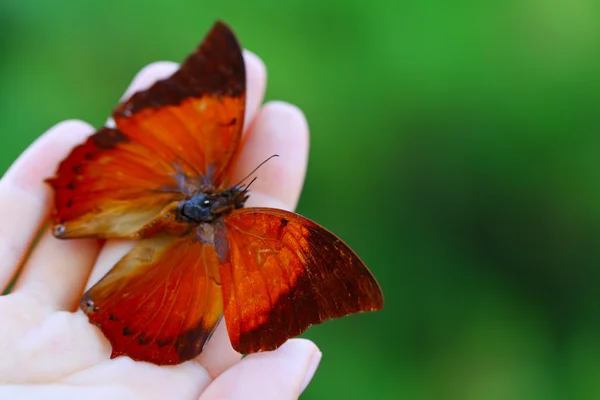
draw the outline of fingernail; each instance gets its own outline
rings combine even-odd
[[[306,374],[301,387],[301,392],[303,392],[308,385],[312,379],[320,362],[322,357],[322,353],[318,350],[313,353],[309,363]]]

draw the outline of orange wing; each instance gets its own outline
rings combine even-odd
[[[299,335],[312,325],[354,313],[379,310],[383,307],[383,295],[379,286],[372,274],[354,252],[337,237],[322,227],[299,215],[281,210],[262,208],[238,209],[224,219],[225,229],[220,230],[228,238],[229,248],[219,250],[225,319],[233,348],[244,354],[277,348],[289,338]],[[217,243],[222,241],[217,230]]]
[[[83,296],[80,306],[91,322],[99,327],[112,345],[112,358],[123,355],[139,361],[146,361],[161,365],[179,364],[200,354],[205,343],[210,337],[222,315],[223,308],[217,257],[215,247],[190,237],[177,238],[162,235],[143,240],[129,253],[104,277]]]
[[[147,90],[137,92],[113,111],[116,128],[102,128],[82,145],[77,147],[59,167],[55,178],[49,180],[55,191],[54,233],[60,237],[134,237],[140,228],[151,221],[169,202],[178,200],[195,189],[205,185],[219,186],[225,183],[226,172],[239,145],[245,109],[245,68],[241,49],[233,33],[223,23],[217,23],[199,48],[187,58],[178,71],[168,78],[157,82]]]

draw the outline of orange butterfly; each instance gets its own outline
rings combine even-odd
[[[378,283],[357,255],[337,237],[322,227],[295,213],[269,208],[242,208],[249,195],[247,185],[227,186],[233,158],[239,149],[245,109],[246,76],[241,47],[226,24],[217,22],[199,47],[171,77],[157,82],[147,90],[137,92],[113,111],[116,128],[104,127],[75,149],[60,165],[54,178],[48,180],[55,190],[54,235],[60,238],[122,238],[139,239],[138,244],[83,296],[80,306],[93,324],[97,325],[112,344],[112,358],[121,355],[161,365],[180,363],[198,356],[224,314],[229,337],[234,349],[244,354],[275,349],[313,324],[354,313],[379,310],[383,307],[383,296]]]

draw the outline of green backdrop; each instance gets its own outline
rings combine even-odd
[[[4,171],[25,147],[54,123],[71,117],[101,125],[135,73],[149,62],[166,59],[180,61],[200,40],[216,18],[223,18],[235,29],[244,46],[259,54],[267,64],[269,76],[268,99],[282,99],[299,105],[307,114],[312,133],[309,171],[299,211],[337,233],[357,251],[375,273],[385,292],[386,306],[383,312],[353,316],[311,328],[305,335],[318,343],[325,356],[303,399],[600,399],[600,112],[600,3],[593,0],[507,0],[503,2],[424,0],[354,2],[345,0],[159,1],[4,0],[0,2],[0,171]]]

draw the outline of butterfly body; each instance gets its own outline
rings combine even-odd
[[[80,308],[112,344],[112,357],[123,356],[160,365],[180,363],[199,355],[224,315],[232,347],[243,354],[271,350],[315,324],[354,313],[379,310],[383,307],[383,295],[377,282],[363,262],[342,240],[313,221],[292,212],[272,208],[244,207],[249,195],[248,185],[228,185],[233,163],[240,148],[245,106],[245,72],[242,51],[230,28],[218,22],[197,50],[187,58],[176,73],[133,95],[114,110],[115,128],[102,128],[74,150],[59,166],[54,178],[48,180],[55,192],[54,235],[63,239],[88,237],[137,239],[137,244],[105,276],[83,295]]]
[[[220,192],[205,192],[194,195],[189,199],[182,202],[179,206],[179,211],[181,218],[192,223],[210,223],[236,209],[242,208],[247,198],[246,191],[238,187],[234,187]]]

